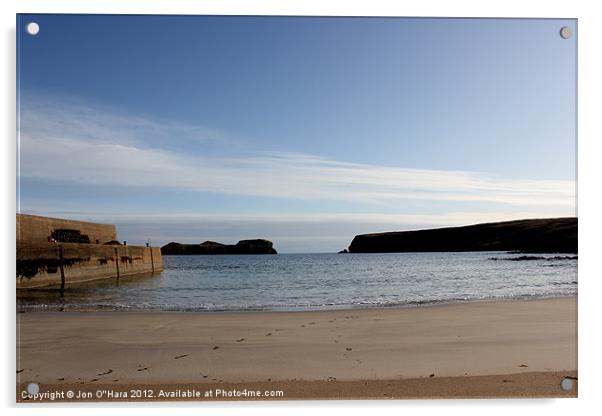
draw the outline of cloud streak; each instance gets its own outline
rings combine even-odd
[[[33,100],[33,104],[22,111],[20,143],[20,173],[22,177],[74,182],[87,185],[104,185],[171,188],[222,194],[318,201],[341,201],[353,204],[369,204],[395,207],[410,201],[432,201],[438,203],[454,201],[494,203],[519,207],[556,207],[561,212],[574,212],[575,183],[571,181],[553,180],[506,179],[478,172],[414,169],[346,162],[324,158],[314,155],[290,153],[267,153],[233,157],[224,152],[218,157],[180,150],[173,144],[181,139],[202,146],[220,136],[210,130],[176,123],[162,123],[146,118],[117,115],[89,107],[79,107],[59,102],[49,106]]]

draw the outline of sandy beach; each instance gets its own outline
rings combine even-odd
[[[576,296],[541,300],[480,302],[406,308],[354,309],[332,311],[204,313],[180,312],[32,312],[17,313],[17,399],[23,401],[20,391],[26,383],[34,381],[40,384],[41,392],[70,390],[86,392],[152,389],[152,397],[121,397],[120,400],[163,400],[156,392],[185,389],[205,392],[211,390],[281,390],[283,394],[275,399],[476,397],[577,397],[577,388],[566,393],[558,385],[565,376],[577,378],[577,313]],[[86,400],[111,400],[97,396]],[[229,397],[245,401],[251,397]],[[187,397],[170,397],[179,401]]]

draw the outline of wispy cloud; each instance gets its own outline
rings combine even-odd
[[[33,99],[34,104],[22,112],[20,144],[20,172],[23,177],[68,181],[91,185],[141,186],[175,188],[203,192],[308,200],[341,201],[354,203],[396,206],[410,200],[447,202],[452,201],[485,202],[528,207],[556,207],[564,213],[574,210],[575,183],[571,181],[507,179],[477,172],[412,169],[346,162],[305,154],[283,153],[257,153],[247,157],[223,155],[212,157],[180,150],[174,145],[179,139],[201,143],[212,140],[211,130],[175,123],[161,123],[147,118],[118,115],[85,106],[79,108],[73,105],[57,102],[52,105],[36,103]]]
[[[125,115],[105,110],[98,106],[93,106],[81,100],[73,98],[52,99],[48,97],[24,94],[19,119],[21,131],[31,137],[48,139],[74,138],[79,141],[97,144],[110,144],[149,148],[180,148],[187,145],[206,146],[214,144],[221,145],[231,144],[232,140],[223,130],[167,120],[160,120],[134,115]]]

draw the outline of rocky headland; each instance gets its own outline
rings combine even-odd
[[[350,253],[403,252],[449,252],[472,251],[514,251],[524,253],[577,253],[578,220],[574,217],[567,218],[531,219],[479,224],[466,226],[410,231],[401,231],[356,235],[348,249]]]
[[[277,254],[277,252],[273,247],[273,242],[263,239],[253,239],[251,240],[242,240],[234,245],[229,245],[211,241],[206,241],[200,244],[184,244],[175,242],[171,242],[161,248],[162,255],[213,255],[236,254]]]

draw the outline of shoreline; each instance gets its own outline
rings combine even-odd
[[[577,296],[533,300],[484,301],[403,308],[376,308],[283,312],[275,311],[202,313],[159,311],[136,312],[132,311],[54,312],[17,313],[17,385],[33,381],[58,388],[96,389],[100,386],[203,386],[209,388],[231,385],[258,386],[262,383],[288,385],[289,398],[368,398],[360,383],[374,383],[384,390],[390,384],[396,387],[393,397],[409,397],[404,392],[414,392],[412,397],[484,397],[549,395],[545,397],[567,396],[558,386],[562,375],[576,377],[577,363]],[[486,388],[481,388],[475,377],[490,377]],[[504,382],[502,375],[518,376],[522,382]],[[326,396],[314,395],[323,387],[332,385],[340,388],[326,387]],[[464,390],[454,387],[461,378]],[[504,387],[505,394],[497,393],[501,382]],[[417,391],[409,385],[422,386]]]
[[[413,302],[385,305],[372,305],[368,304],[354,305],[329,306],[320,308],[314,306],[300,307],[265,308],[231,309],[159,309],[128,307],[117,307],[111,306],[101,307],[97,306],[81,307],[62,306],[52,305],[41,309],[27,308],[31,305],[16,305],[16,314],[31,313],[70,312],[104,312],[127,313],[187,313],[214,314],[279,313],[300,313],[313,312],[378,310],[428,308],[442,306],[481,303],[514,302],[526,302],[543,300],[575,298],[579,295],[575,293],[544,296],[539,295],[516,297],[495,297],[476,299]],[[38,290],[36,289],[16,289],[25,291]]]

